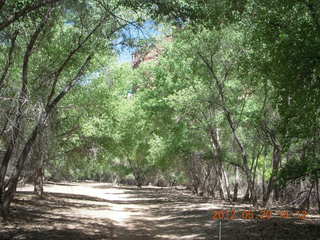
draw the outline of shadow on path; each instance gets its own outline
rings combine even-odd
[[[219,222],[211,219],[213,211],[222,208],[217,203],[213,204],[212,201],[191,195],[188,191],[168,188],[145,187],[140,190],[134,187],[113,187],[107,184],[90,183],[78,183],[74,184],[52,184],[46,185],[46,196],[41,200],[33,194],[28,187],[19,191],[13,206],[10,221],[5,224],[0,222],[0,240],[43,240],[90,240],[119,239],[125,240],[178,239],[218,239]],[[222,221],[222,239],[235,240],[241,239],[290,240],[301,239],[320,240],[320,229],[319,218],[303,220],[293,219],[282,219],[277,217],[267,220],[257,218],[250,220],[238,219]]]

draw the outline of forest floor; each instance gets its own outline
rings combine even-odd
[[[214,219],[219,216],[219,211],[223,209],[229,212],[225,219],[221,221],[221,239],[236,240],[240,239],[279,240],[308,240],[320,239],[320,216],[311,211],[305,216],[300,212],[288,210],[289,215],[286,219],[281,208],[271,209],[269,213],[261,209],[253,210],[253,219],[244,219],[252,217],[250,205],[242,204],[230,204],[198,197],[191,194],[186,190],[178,190],[174,188],[163,188],[147,186],[140,189],[133,187],[115,187],[110,184],[94,183],[49,183],[45,185],[46,194],[42,200],[33,194],[31,185],[19,189],[17,197],[12,207],[11,217],[7,223],[0,223],[0,240],[100,240],[119,239],[126,240],[177,239],[219,239],[220,220]]]

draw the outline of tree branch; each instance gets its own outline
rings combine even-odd
[[[9,162],[11,161],[13,151],[16,147],[16,144],[20,129],[20,127],[23,115],[23,108],[27,94],[28,75],[29,59],[32,53],[32,51],[37,40],[49,17],[51,11],[49,10],[43,21],[41,22],[32,35],[25,52],[23,63],[22,84],[19,96],[18,103],[17,112],[14,119],[14,123],[12,132],[12,136],[6,150],[6,152],[1,163],[0,170],[0,194],[2,194],[4,190],[5,186],[4,184]]]
[[[0,11],[5,4],[6,0],[0,0]]]
[[[16,39],[18,35],[18,31],[16,31],[11,38],[11,45],[8,54],[8,60],[5,65],[3,72],[0,79],[0,91],[3,86],[5,80],[8,73],[9,69],[13,62],[12,57],[13,59],[13,54],[16,44]]]
[[[31,12],[36,10],[47,5],[49,5],[57,3],[64,0],[41,0],[25,7],[18,12],[13,15],[3,22],[0,23],[0,31],[1,31],[16,21],[25,16]],[[5,0],[1,0],[3,1],[3,7]],[[1,6],[0,8],[1,10]]]
[[[103,17],[99,22],[94,28],[86,37],[84,40],[79,43],[77,47],[70,51],[68,55],[64,61],[58,69],[54,74],[53,85],[52,83],[51,91],[48,97],[48,102],[50,102],[54,95],[55,94],[56,86],[57,83],[61,74],[66,67],[67,65],[73,57],[84,45],[99,28],[103,23],[106,17]]]
[[[28,84],[28,72],[30,56],[32,55],[32,52],[36,42],[41,32],[44,28],[48,21],[52,9],[49,9],[47,13],[43,20],[39,25],[36,30],[31,37],[31,39],[28,44],[27,47],[24,57],[23,63],[22,80],[22,88],[20,98],[21,100],[21,97],[25,97],[27,84]]]
[[[69,82],[69,83],[52,101],[47,103],[46,110],[47,113],[50,113],[52,110],[65,95],[73,88],[80,79],[83,74],[84,74],[85,70],[85,69],[91,60],[92,59],[92,55],[89,55],[79,70],[77,74],[74,78],[74,79]]]

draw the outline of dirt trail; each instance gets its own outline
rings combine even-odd
[[[219,222],[212,220],[213,211],[220,209],[227,209],[234,208],[239,211],[249,207],[245,205],[237,206],[227,206],[219,202],[215,202],[194,196],[185,191],[166,188],[146,187],[139,189],[132,187],[113,187],[109,184],[93,183],[67,183],[65,184],[49,184],[45,186],[46,195],[44,199],[39,199],[33,195],[31,187],[25,187],[20,190],[13,206],[12,218],[8,224],[0,223],[0,240],[44,240],[95,240],[118,239],[128,240],[171,239],[218,239],[218,232]],[[308,215],[305,220],[294,218],[284,219],[276,216],[266,220],[258,218],[247,220],[239,218],[222,221],[222,239],[271,239],[301,239],[320,240],[320,226],[319,215]]]

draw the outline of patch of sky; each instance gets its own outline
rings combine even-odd
[[[144,24],[140,25],[133,23],[128,25],[118,33],[118,38],[113,42],[114,48],[118,54],[118,59],[120,63],[127,62],[132,62],[132,56],[137,49],[136,43],[139,41],[154,38],[162,34],[161,27],[152,20],[144,21]]]
[[[63,23],[67,26],[74,26],[75,24],[76,23],[72,20],[67,20]]]
[[[163,33],[161,29],[162,26],[157,24],[153,20],[149,20],[143,23],[145,24],[140,25],[133,23],[129,24],[123,29],[118,33],[118,37],[113,43],[114,48],[118,54],[118,59],[119,63],[132,62],[132,56],[137,49],[135,43],[141,40],[147,40],[152,38],[156,38],[157,36],[161,36]],[[100,69],[83,77],[79,83],[80,85],[84,86],[90,84],[94,80],[98,78],[102,75],[108,76],[107,69]],[[75,23],[71,21],[64,24],[71,26]],[[112,84],[108,81],[108,77],[106,77],[107,84],[110,85]]]

